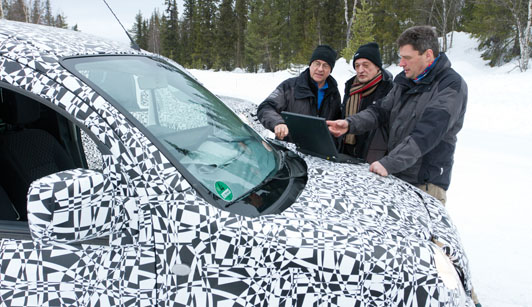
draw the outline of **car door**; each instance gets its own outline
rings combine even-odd
[[[145,221],[151,219],[149,215],[140,214],[138,199],[127,182],[123,171],[130,168],[121,161],[126,153],[122,151],[112,153],[108,145],[100,140],[114,138],[113,132],[95,112],[86,117],[94,116],[89,126],[84,126],[79,119],[46,100],[17,88],[1,84],[0,88],[2,100],[0,114],[0,155],[2,192],[0,198],[2,209],[0,213],[0,301],[8,306],[65,306],[69,305],[90,306],[94,305],[141,306],[153,306],[155,296],[155,259],[152,240],[144,229]],[[31,119],[21,120],[18,113],[33,114]],[[19,202],[19,198],[27,198],[27,205],[24,209]],[[83,108],[83,102],[77,99],[78,107]],[[31,182],[28,188],[24,180]],[[108,134],[103,137],[100,132]]]

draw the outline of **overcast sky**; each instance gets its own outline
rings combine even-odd
[[[54,14],[63,13],[66,18],[69,28],[77,24],[80,31],[119,41],[125,42],[129,41],[123,30],[105,4],[103,0],[51,0],[51,4]],[[165,10],[164,0],[106,0],[126,29],[130,30],[134,23],[135,15],[140,11],[145,19],[149,18],[156,8],[161,13]],[[178,9],[180,19],[182,12],[182,5]],[[180,5],[183,1],[177,1]]]

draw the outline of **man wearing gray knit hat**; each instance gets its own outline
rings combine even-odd
[[[312,53],[309,63],[309,68],[302,72],[298,77],[290,78],[284,81],[258,106],[257,112],[257,116],[263,126],[268,129],[274,132],[277,139],[283,140],[288,136],[287,140],[290,141],[288,128],[280,114],[283,111],[287,111],[307,115],[320,117],[331,120],[341,119],[341,99],[336,80],[330,75],[336,61],[337,53],[329,45],[318,45]]]
[[[346,118],[359,112],[374,104],[380,99],[387,95],[393,86],[393,75],[386,70],[382,69],[382,63],[378,43],[372,42],[360,46],[353,56],[353,66],[357,74],[348,80],[345,85],[345,89],[344,98],[342,106],[342,118]],[[349,133],[344,136],[340,143],[340,151],[347,154],[363,159],[371,163],[381,158],[385,155],[387,147],[387,132],[384,126],[358,135]]]

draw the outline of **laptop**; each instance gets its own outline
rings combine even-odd
[[[318,117],[283,111],[281,115],[289,129],[289,135],[297,147],[297,150],[303,153],[336,162],[357,164],[366,162],[362,159],[356,158],[347,154],[339,153],[332,136],[329,131],[325,118]]]

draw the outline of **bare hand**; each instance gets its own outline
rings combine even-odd
[[[336,120],[334,121],[326,121],[327,124],[330,132],[333,136],[338,137],[342,135],[347,133],[349,128],[349,123],[345,120]]]
[[[369,170],[372,172],[384,177],[388,176],[388,173],[386,169],[380,162],[376,161],[370,165],[370,166]]]
[[[274,132],[277,138],[281,140],[283,140],[288,134],[289,133],[288,128],[286,124],[279,124],[274,127]]]

